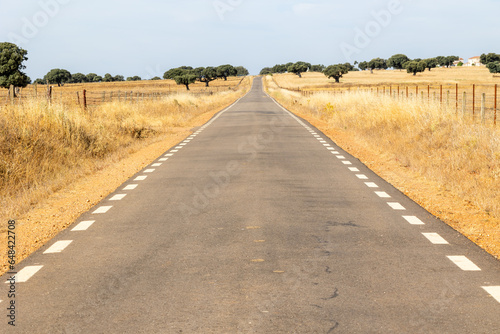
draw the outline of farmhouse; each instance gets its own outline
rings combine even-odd
[[[484,65],[480,62],[480,58],[479,56],[475,56],[468,59],[467,63],[464,65],[469,66],[482,66]]]

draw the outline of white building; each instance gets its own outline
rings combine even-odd
[[[465,66],[480,66],[484,65],[480,62],[480,58],[479,56],[475,56],[468,59],[467,64],[466,62]]]

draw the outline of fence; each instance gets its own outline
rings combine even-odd
[[[50,103],[76,103],[85,107],[92,106],[117,101],[135,103],[147,100],[159,100],[167,96],[182,94],[188,94],[198,96],[208,96],[222,91],[233,90],[237,90],[244,79],[244,77],[235,81],[229,81],[213,87],[206,87],[198,85],[188,92],[184,86],[172,85],[153,85],[140,87],[141,90],[115,89],[109,88],[106,90],[101,90],[93,88],[87,89],[82,86],[78,85],[60,87],[41,85],[31,85],[26,88],[17,88],[14,95],[14,88],[7,90],[0,90],[0,105],[13,104],[21,104],[28,100],[37,99],[45,99]]]
[[[484,123],[491,122],[496,126],[498,119],[498,84],[480,84],[464,85],[454,84],[432,85],[385,85],[345,86],[334,88],[288,88],[281,87],[274,81],[278,87],[298,92],[305,96],[311,96],[317,93],[347,94],[353,91],[357,91],[369,92],[378,96],[388,96],[399,100],[408,99],[422,103],[436,102],[447,108],[454,108],[457,114],[480,120]]]

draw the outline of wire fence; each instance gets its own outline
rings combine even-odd
[[[213,87],[202,87],[199,85],[190,90],[186,90],[185,86],[169,85],[154,85],[139,87],[135,90],[112,88],[109,85],[106,90],[101,90],[77,85],[60,87],[56,86],[36,85],[31,85],[26,88],[18,88],[4,89],[0,90],[0,106],[10,104],[22,104],[28,101],[46,99],[48,103],[75,103],[84,107],[95,106],[116,101],[134,103],[145,101],[160,100],[168,96],[183,94],[187,94],[195,96],[209,96],[220,92],[239,89],[244,77],[240,79],[224,82]]]
[[[431,85],[367,85],[351,86],[335,88],[291,88],[281,87],[274,81],[278,87],[301,93],[304,96],[309,97],[319,93],[328,93],[336,95],[341,94],[348,94],[352,92],[367,92],[380,96],[387,96],[399,100],[411,100],[420,103],[427,103],[436,102],[447,108],[454,108],[457,114],[479,120],[484,123],[492,123],[496,125],[498,121],[498,84],[473,84],[465,85],[453,84]]]

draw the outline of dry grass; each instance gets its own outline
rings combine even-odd
[[[369,92],[353,91],[348,94],[333,94],[326,92],[319,92],[306,97],[299,93],[278,88],[271,77],[267,77],[267,83],[270,94],[286,107],[302,116],[318,120],[324,125],[322,131],[347,133],[354,142],[379,157],[396,163],[408,171],[408,175],[417,175],[433,182],[440,188],[448,191],[478,208],[480,213],[488,217],[496,218],[496,225],[489,229],[495,244],[495,254],[500,257],[500,230],[498,224],[500,216],[500,129],[491,125],[484,125],[455,115],[455,108],[447,109],[435,102],[423,103],[419,100],[399,100],[385,96],[378,96]]]
[[[129,154],[130,150],[152,143],[160,137],[165,137],[176,129],[191,126],[191,120],[202,114],[222,109],[243,95],[249,89],[251,80],[247,78],[238,91],[226,90],[207,96],[198,96],[191,94],[178,94],[164,97],[159,100],[132,103],[115,101],[84,110],[79,105],[64,103],[53,103],[49,105],[44,99],[29,99],[20,104],[8,105],[0,109],[0,200],[2,204],[0,211],[0,232],[5,230],[7,219],[17,217],[28,210],[41,199],[69,184],[73,180],[98,170],[105,164],[107,159],[119,159]]]
[[[304,73],[302,79],[293,74],[274,75],[274,79],[280,87],[291,89],[327,89],[342,88],[362,86],[381,86],[398,85],[402,86],[419,84],[420,85],[453,85],[457,84],[466,86],[474,84],[500,84],[500,77],[494,77],[486,67],[455,67],[451,68],[437,68],[430,71],[427,70],[414,76],[403,71],[395,70],[375,70],[372,75],[369,71],[350,72],[343,77],[340,84],[335,84],[335,79],[329,79],[321,73],[316,72],[308,73]]]

